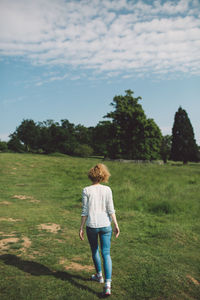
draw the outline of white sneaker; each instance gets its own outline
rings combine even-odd
[[[110,296],[111,294],[111,287],[107,286],[106,285],[103,289],[103,295],[106,296]]]
[[[91,280],[94,281],[96,281],[100,283],[104,283],[104,279],[103,276],[99,276],[96,274],[95,274],[91,276]]]

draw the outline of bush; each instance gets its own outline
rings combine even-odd
[[[2,141],[0,141],[0,152],[7,152],[8,151],[8,147],[6,142]]]
[[[74,152],[75,155],[77,156],[84,157],[88,157],[92,155],[93,154],[93,150],[90,146],[86,144],[84,144],[77,146],[77,147]]]
[[[51,156],[55,157],[53,156],[58,157],[67,157],[67,155],[59,152],[54,152],[47,155]]]

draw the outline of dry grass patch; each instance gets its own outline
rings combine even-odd
[[[13,203],[6,201],[2,201],[1,203],[0,201],[0,205],[11,205]]]
[[[46,224],[41,224],[37,226],[39,230],[46,230],[52,233],[56,233],[61,229],[60,225],[53,223],[50,223]]]
[[[33,196],[19,195],[16,195],[12,196],[12,199],[29,200],[30,203],[40,203],[40,200],[37,200],[32,197]]]
[[[40,203],[40,200],[32,199],[28,202],[33,203]]]
[[[23,253],[27,251],[26,250],[30,247],[32,242],[31,241],[28,237],[24,236],[22,238],[24,241],[22,245],[23,247],[24,248],[20,249]]]
[[[64,258],[60,260],[59,263],[64,266],[65,270],[83,271],[92,271],[94,270],[94,266],[89,265],[85,265],[85,266],[80,264],[76,262],[71,262]]]
[[[4,232],[0,232],[1,235],[5,237],[11,237],[15,236],[16,232],[12,232],[8,234],[7,234]]]
[[[5,218],[0,218],[0,221],[4,221],[15,222],[21,221],[21,219]]]
[[[76,262],[77,261],[81,262],[82,260],[83,259],[79,256],[76,256],[71,259]]]
[[[23,240],[22,247],[20,250],[21,252],[25,253],[27,249],[31,246],[31,242],[29,238],[25,236],[21,237],[23,238],[18,238],[13,235],[16,233],[6,234],[2,232],[0,233],[4,236],[6,237],[0,240],[0,251],[8,250],[10,245],[18,243],[20,240],[20,244],[22,239]]]
[[[12,196],[13,199],[17,199],[24,200],[33,199],[33,197],[24,195],[16,195]]]
[[[200,282],[191,276],[192,275],[187,275],[186,277],[192,281],[195,285],[199,286],[200,284]]]
[[[11,237],[9,238],[7,238],[0,240],[0,251],[3,251],[9,249],[9,245],[15,243],[17,243],[19,240],[19,238]]]

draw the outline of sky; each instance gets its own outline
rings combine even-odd
[[[130,89],[134,92],[135,97],[142,96],[141,104],[148,118],[153,118],[162,131],[163,135],[171,134],[176,111],[181,106],[187,112],[193,127],[196,141],[200,146],[200,0],[189,0],[169,1],[157,0],[151,1],[145,0],[52,0],[0,0],[0,139],[7,142],[9,136],[24,119],[32,119],[36,122],[51,119],[58,122],[62,119],[67,119],[76,125],[94,126],[100,121],[104,120],[104,116],[114,108],[110,104],[115,95],[125,95],[125,90]]]

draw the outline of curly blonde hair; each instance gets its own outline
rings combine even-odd
[[[103,164],[100,163],[98,164],[89,170],[88,174],[88,178],[93,182],[97,183],[104,182],[106,183],[111,175],[107,167]]]

